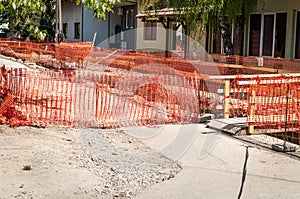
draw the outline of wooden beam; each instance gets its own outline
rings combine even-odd
[[[263,79],[265,80],[260,80],[259,82],[260,85],[270,84],[274,84],[289,83],[295,83],[300,82],[300,79],[282,79],[284,80],[276,79],[268,80],[270,79]],[[255,80],[248,80],[250,81],[244,80],[246,81],[238,81],[237,84],[242,85],[254,85],[258,84],[258,82]]]
[[[225,79],[227,80],[234,79],[238,77],[240,77],[244,79],[249,79],[258,77],[263,78],[280,77],[284,76],[289,77],[300,77],[300,73],[292,73],[288,74],[265,74],[249,75],[212,75],[208,77],[211,79],[218,79],[220,80]]]
[[[229,118],[230,114],[229,115],[230,111],[230,103],[229,105],[230,101],[230,80],[224,80],[224,99],[225,97],[224,102],[224,118],[227,119]]]

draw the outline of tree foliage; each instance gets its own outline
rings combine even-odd
[[[55,17],[55,9],[56,3],[52,0],[0,0],[0,23],[8,23],[8,28],[11,35],[20,35],[23,37],[30,36],[36,39],[40,40],[44,40],[48,36],[53,37],[54,33]],[[100,19],[105,19],[106,15],[106,12],[112,12],[114,4],[121,0],[70,0],[79,4],[83,3],[86,8],[90,9],[94,9],[94,16]]]
[[[86,8],[90,9],[94,9],[94,17],[96,17],[99,19],[106,19],[106,12],[113,12],[113,8],[115,4],[121,1],[122,0],[76,0],[77,5],[78,4],[83,3]]]
[[[187,32],[198,23],[201,24],[200,28],[202,33],[205,30],[206,25],[210,23],[214,24],[218,24],[221,16],[226,16],[226,20],[230,21],[239,19],[240,20],[245,20],[244,16],[248,16],[248,14],[254,10],[258,0],[163,0],[165,1],[157,0],[138,0],[145,5],[145,10],[149,9],[149,5],[153,5],[155,10],[163,7],[173,7],[175,12],[178,13],[177,20],[185,21]],[[49,32],[51,24],[53,25],[53,10],[55,10],[55,4],[50,0],[0,0],[0,19],[2,23],[9,22],[9,29],[15,34],[28,34],[38,39],[43,40]],[[89,9],[94,9],[94,16],[100,19],[106,19],[106,12],[113,12],[113,7],[115,3],[120,2],[120,0],[72,0],[79,4],[83,3],[85,7]],[[49,19],[50,23],[41,18]],[[46,13],[52,13],[49,17]],[[48,29],[44,29],[46,25]],[[44,24],[48,25],[41,24],[41,20]]]
[[[191,33],[197,31],[198,35],[202,35],[206,30],[207,25],[211,25],[216,29],[221,26],[223,39],[227,41],[232,39],[223,37],[232,35],[226,31],[231,31],[229,27],[233,20],[237,23],[243,24],[251,12],[253,12],[255,9],[259,0],[166,0],[162,1],[156,0],[140,0],[140,3],[143,3],[146,13],[150,9],[156,10],[168,7],[173,8],[176,15],[174,20],[181,21],[185,23],[186,34],[192,37]],[[218,31],[214,31],[217,33]]]
[[[180,20],[185,21],[189,27],[193,27],[197,23],[202,24],[203,31],[205,30],[205,26],[210,23],[217,25],[219,19],[220,21],[221,16],[226,16],[226,21],[241,20],[246,19],[240,17],[247,17],[256,7],[258,0],[166,0],[162,1],[158,0],[139,0],[144,5],[145,11],[152,9],[160,9],[168,7],[173,8],[176,15],[176,19],[180,21]]]
[[[39,40],[44,40],[47,34],[47,30],[40,30],[40,26],[41,18],[46,12],[47,7],[45,3],[48,1],[42,0],[1,0],[0,5],[1,23],[8,23],[8,28],[11,35],[21,35],[25,37],[27,36],[31,36]]]
[[[45,0],[46,10],[46,12],[42,13],[39,29],[41,30],[45,30],[47,33],[47,37],[50,37],[48,38],[53,39],[55,36],[55,27],[54,29],[56,22],[56,14],[55,5],[52,0]]]

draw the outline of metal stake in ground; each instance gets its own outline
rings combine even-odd
[[[286,95],[286,104],[285,109],[286,107],[285,114],[285,126],[284,137],[284,141],[282,145],[280,144],[273,144],[271,148],[277,151],[284,152],[290,152],[298,150],[296,149],[298,148],[291,144],[288,144],[287,146],[287,134],[288,116],[289,100],[291,97],[290,90],[290,86],[288,81],[286,81],[286,90],[287,88]]]
[[[284,140],[283,147],[285,151],[287,148],[286,144],[287,138],[287,126],[288,120],[287,122],[288,118],[288,106],[290,95],[289,83],[287,83],[286,99],[286,105],[285,109],[286,107],[285,114],[285,125]]]

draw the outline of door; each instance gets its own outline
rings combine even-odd
[[[136,30],[136,6],[134,5],[132,6],[125,6],[121,8],[123,8],[122,23],[122,28],[121,41],[122,45],[121,43],[123,49],[135,49]]]

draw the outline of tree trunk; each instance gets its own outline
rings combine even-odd
[[[234,54],[233,47],[232,38],[231,40],[232,32],[230,26],[224,19],[224,17],[221,17],[220,20],[220,28],[221,34],[223,41],[223,49],[225,54],[228,55],[232,55]]]

